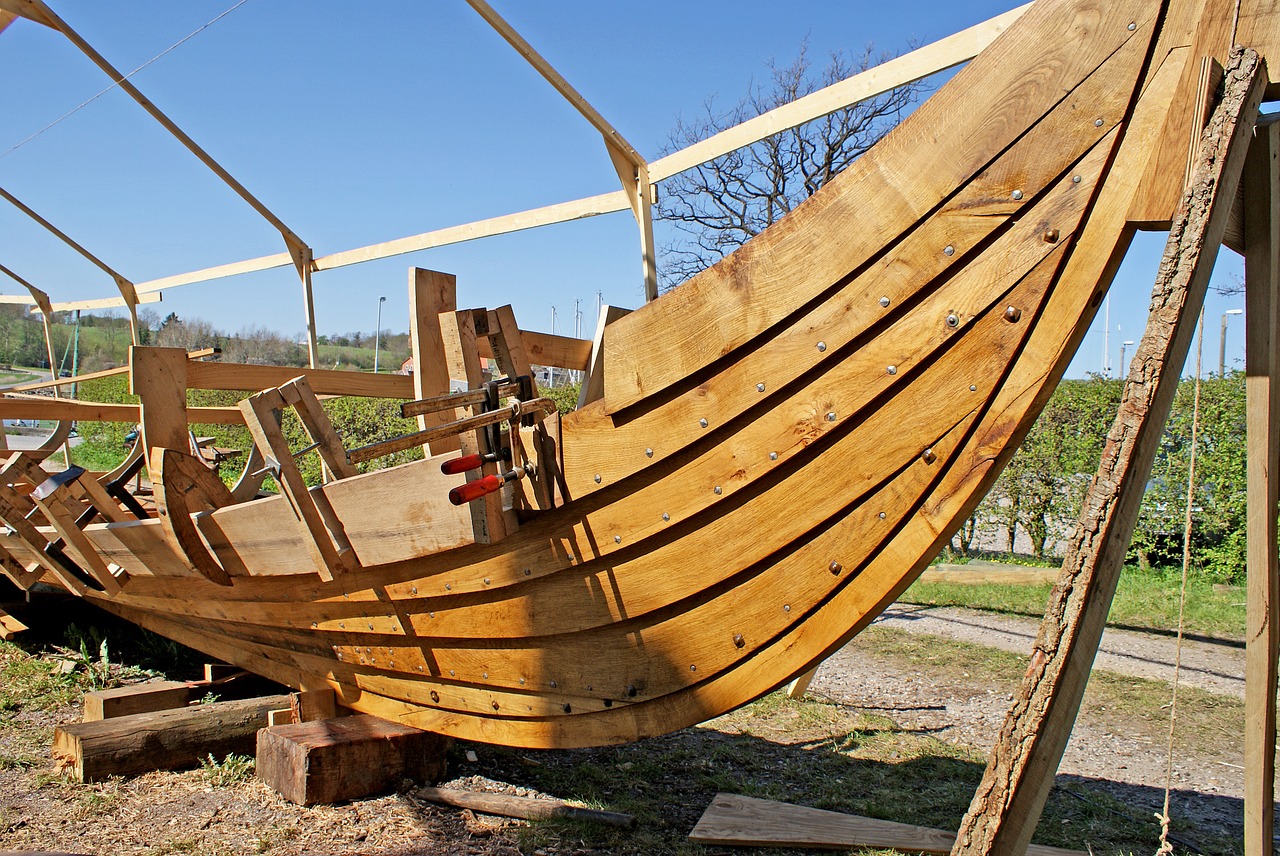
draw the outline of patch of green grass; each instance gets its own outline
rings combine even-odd
[[[63,672],[61,664],[33,656],[14,643],[0,641],[0,711],[16,711],[24,709],[51,710],[72,704],[85,690],[81,674]]]
[[[255,759],[247,756],[236,754],[229,754],[221,761],[216,760],[211,753],[205,758],[200,760],[199,772],[214,787],[227,787],[247,781],[253,777],[255,770]]]
[[[909,603],[964,607],[1039,618],[1043,615],[1052,588],[1050,584],[1004,585],[991,583],[973,584],[919,582],[909,588],[899,600]],[[1180,579],[1177,573],[1143,572],[1135,568],[1125,568],[1108,617],[1109,626],[1175,631],[1177,627]],[[1215,585],[1204,577],[1189,580],[1185,626],[1187,633],[1227,639],[1243,639],[1245,626],[1245,593],[1243,587]]]

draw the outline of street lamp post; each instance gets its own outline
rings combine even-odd
[[[377,317],[377,321],[375,333],[375,360],[374,373],[378,373],[379,369],[380,338],[382,305],[386,300],[386,296],[380,296],[378,302]]]
[[[1226,336],[1229,316],[1243,314],[1243,309],[1231,309],[1224,311],[1221,318],[1220,347],[1219,377],[1225,377],[1225,366]]]
[[[1135,344],[1134,340],[1124,340],[1122,343],[1120,366],[1120,372],[1122,377],[1127,377],[1127,364],[1125,360],[1127,348]]]

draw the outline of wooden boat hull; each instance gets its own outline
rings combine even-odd
[[[346,524],[362,568],[323,583],[300,545],[307,534],[280,497],[194,515],[193,521],[233,583],[222,587],[204,578],[163,542],[155,522],[87,527],[86,534],[102,554],[131,573],[120,593],[86,592],[105,609],[193,647],[299,688],[333,687],[345,706],[454,736],[516,746],[567,747],[630,741],[690,725],[742,705],[800,674],[844,644],[908,586],[978,502],[1032,424],[1087,328],[1131,232],[1128,216],[1173,97],[1185,77],[1186,57],[1162,50],[1170,12],[1156,0],[1044,0],[862,160],[738,255],[609,327],[604,399],[564,418],[561,439],[564,503],[489,546],[453,537],[466,524],[436,500],[443,487],[433,460],[339,481],[322,489]]]

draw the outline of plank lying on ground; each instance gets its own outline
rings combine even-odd
[[[229,754],[251,754],[254,750],[257,730],[266,726],[268,711],[290,705],[287,694],[242,700],[219,702],[178,709],[144,713],[92,722],[72,723],[55,729],[52,753],[55,764],[81,782],[95,781],[113,775],[131,775],[158,770],[184,769],[197,766],[199,760],[211,754],[219,760]]]
[[[489,814],[535,820],[558,818],[590,821],[623,828],[629,828],[635,825],[635,818],[628,814],[572,806],[558,800],[537,799],[499,794],[427,787],[416,790],[417,794],[430,801]]]
[[[194,682],[172,681],[159,681],[86,693],[84,698],[83,722],[94,722],[126,716],[185,707],[195,696]]]
[[[332,803],[365,797],[384,791],[406,778],[430,781],[438,780],[445,772],[449,738],[365,714],[345,717],[269,727],[257,733],[257,777],[292,802],[301,805]]]
[[[881,848],[935,854],[949,854],[955,839],[954,834],[940,830],[730,794],[720,793],[713,800],[689,836],[690,840],[705,844],[764,847],[806,847],[839,849],[855,847]],[[1026,851],[1027,856],[1084,856],[1080,851],[1031,844]]]

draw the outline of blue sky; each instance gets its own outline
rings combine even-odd
[[[131,79],[321,255],[464,222],[614,190],[618,183],[596,132],[461,0],[350,4],[315,0],[250,0]],[[109,80],[61,35],[21,20],[0,35],[0,72],[8,83],[0,135],[0,183],[134,282],[282,251],[277,233],[122,93],[113,90],[23,146],[10,148],[102,90]],[[796,0],[786,3],[713,0],[635,4],[549,0],[537,4],[495,0],[494,6],[647,157],[655,159],[677,116],[695,114],[710,95],[727,106],[765,75],[770,57],[787,63],[806,37],[814,59],[840,48],[857,54],[867,42],[896,53],[941,37],[1010,9],[1014,3],[905,0],[891,4]],[[642,299],[635,223],[626,212],[316,274],[317,327],[322,334],[374,329],[379,296],[384,296],[383,329],[407,329],[406,269],[412,264],[456,273],[463,305],[513,305],[523,327],[548,330],[556,306],[559,333],[573,333],[574,299],[581,301],[585,336],[593,329],[597,292],[608,303],[635,307]],[[131,71],[232,6],[236,0],[165,2],[54,0],[53,8],[119,68]],[[157,312],[203,317],[229,332],[257,323],[294,334],[304,328],[299,283],[290,268],[169,290]],[[60,300],[114,295],[109,279],[8,206],[0,206],[0,261]],[[1163,236],[1141,236],[1113,288],[1110,341],[1112,372],[1118,371],[1121,341],[1139,338]],[[1102,313],[1069,374],[1076,376],[1103,368]],[[1210,296],[1206,362],[1216,371],[1218,318],[1244,299]],[[1227,344],[1228,367],[1243,365],[1243,323],[1233,317]],[[1225,283],[1242,269],[1237,256],[1225,250],[1214,279]]]

